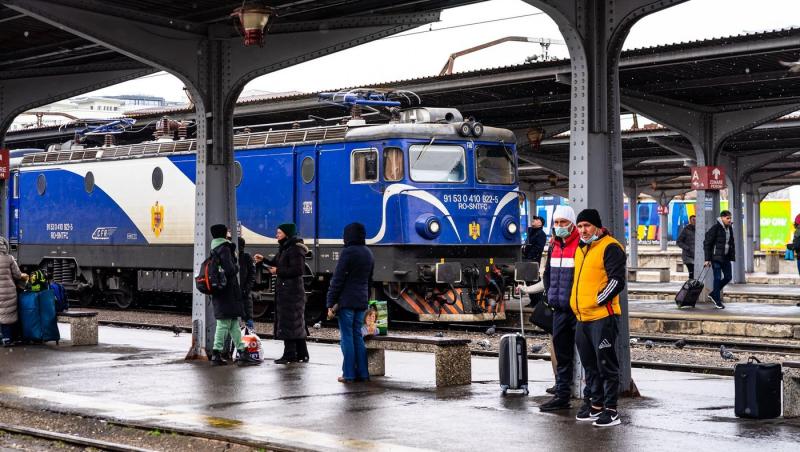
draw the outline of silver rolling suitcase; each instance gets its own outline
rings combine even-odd
[[[520,311],[521,333],[507,334],[501,337],[499,352],[499,364],[500,384],[503,396],[510,390],[522,390],[526,396],[529,392],[528,387],[528,371],[527,348],[524,332],[522,309],[522,302],[520,297]]]

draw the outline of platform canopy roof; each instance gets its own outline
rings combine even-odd
[[[104,68],[131,68],[144,67],[141,63],[89,41],[20,13],[6,6],[7,2],[0,1],[0,79],[27,74],[66,74]],[[325,20],[376,15],[394,15],[435,11],[476,2],[480,0],[367,0],[353,1],[331,0],[266,0],[261,3],[275,8],[278,16],[271,19],[268,33],[280,33],[308,29]],[[148,0],[58,0],[63,4],[72,4],[80,8],[94,10],[107,14],[155,24],[180,24],[182,29],[204,35],[208,33],[208,27],[217,24],[229,24],[232,37],[237,34],[230,14],[236,8],[242,6],[242,0],[201,0],[179,1]]]

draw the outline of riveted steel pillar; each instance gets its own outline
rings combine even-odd
[[[626,192],[629,199],[628,230],[628,255],[629,266],[634,267],[638,267],[638,188],[634,185]]]
[[[667,251],[668,243],[668,215],[665,213],[661,213],[659,216],[659,231],[660,251],[665,252]]]
[[[754,251],[761,251],[761,214],[760,210],[762,197],[756,192],[754,199],[753,210],[753,243]]]
[[[756,201],[754,193],[754,188],[752,183],[747,183],[746,188],[744,206],[745,213],[744,217],[746,231],[744,245],[745,273],[754,273],[754,240],[756,227],[754,220],[755,220],[754,209]]]
[[[744,254],[745,247],[744,244],[746,235],[745,230],[744,217],[742,209],[742,181],[736,175],[737,170],[735,158],[731,165],[731,175],[728,176],[729,181],[728,194],[728,205],[732,215],[733,221],[732,225],[734,233],[735,259],[732,265],[733,278],[732,283],[746,283],[745,275]]]

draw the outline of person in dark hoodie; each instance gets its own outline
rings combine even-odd
[[[210,227],[212,239],[211,246],[211,253],[215,253],[218,257],[226,278],[227,283],[224,288],[211,296],[216,322],[216,329],[212,352],[211,364],[216,366],[229,364],[222,356],[225,340],[228,334],[239,352],[239,364],[245,365],[258,364],[256,360],[252,359],[249,354],[244,352],[245,346],[241,339],[241,332],[239,325],[243,309],[241,298],[241,292],[238,280],[238,267],[236,263],[236,246],[226,239],[228,230],[227,226],[223,224],[217,224]]]
[[[268,260],[258,253],[253,257],[258,265],[266,265],[270,273],[277,276],[275,295],[274,339],[284,341],[284,354],[273,362],[280,364],[286,364],[294,362],[309,362],[309,356],[306,342],[307,334],[305,319],[305,311],[306,297],[303,278],[305,267],[305,259],[308,249],[301,238],[296,236],[296,226],[293,222],[279,225],[276,234],[280,249],[274,259]]]
[[[246,242],[242,237],[238,237],[239,255],[239,280],[241,291],[241,297],[243,304],[243,319],[248,328],[254,331],[253,304],[251,297],[251,291],[255,281],[255,264],[251,255],[245,252],[245,248]]]
[[[696,216],[692,214],[689,218],[689,222],[680,233],[676,243],[678,247],[682,250],[682,261],[687,268],[689,273],[689,279],[694,279],[694,259],[695,245],[696,223]]]
[[[626,272],[626,255],[622,245],[603,228],[599,212],[594,209],[585,209],[578,214],[576,224],[580,237],[579,247],[575,254],[575,266],[570,305],[577,318],[575,341],[586,375],[585,381],[591,395],[576,415],[577,420],[591,422],[597,427],[607,427],[621,424],[617,407],[620,379],[620,371],[616,348],[621,312],[619,297],[625,286]]]
[[[540,265],[547,238],[546,234],[543,229],[544,219],[539,216],[534,216],[531,220],[532,226],[528,228],[526,245],[523,248],[522,256],[524,260],[534,262]],[[529,294],[531,305],[534,306],[545,296],[542,293]]]
[[[357,223],[351,223],[345,227],[343,235],[344,245],[329,287],[326,302],[330,317],[338,313],[340,333],[340,344],[343,355],[342,375],[337,380],[343,383],[349,383],[355,381],[368,381],[367,352],[362,333],[362,328],[368,304],[370,286],[374,267],[374,256],[365,243],[366,233],[364,225]]]

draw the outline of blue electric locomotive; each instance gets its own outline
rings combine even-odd
[[[374,297],[388,300],[424,321],[478,321],[504,317],[504,301],[515,279],[534,280],[530,268],[519,264],[520,235],[519,226],[521,196],[517,184],[515,141],[512,132],[465,121],[455,109],[413,108],[395,112],[395,119],[386,124],[368,125],[356,119],[342,125],[236,134],[234,138],[239,229],[251,253],[273,254],[278,248],[273,235],[278,224],[293,221],[311,251],[307,264],[307,290],[319,309],[343,243],[340,236],[345,225],[356,220],[366,225],[367,242],[376,256]],[[183,138],[163,138],[141,144],[27,153],[12,169],[10,239],[23,267],[42,266],[83,304],[102,299],[125,308],[135,299],[153,299],[156,294],[192,293],[192,252],[194,216],[195,141]],[[273,297],[268,277],[263,278],[254,294],[258,313],[266,310]]]

